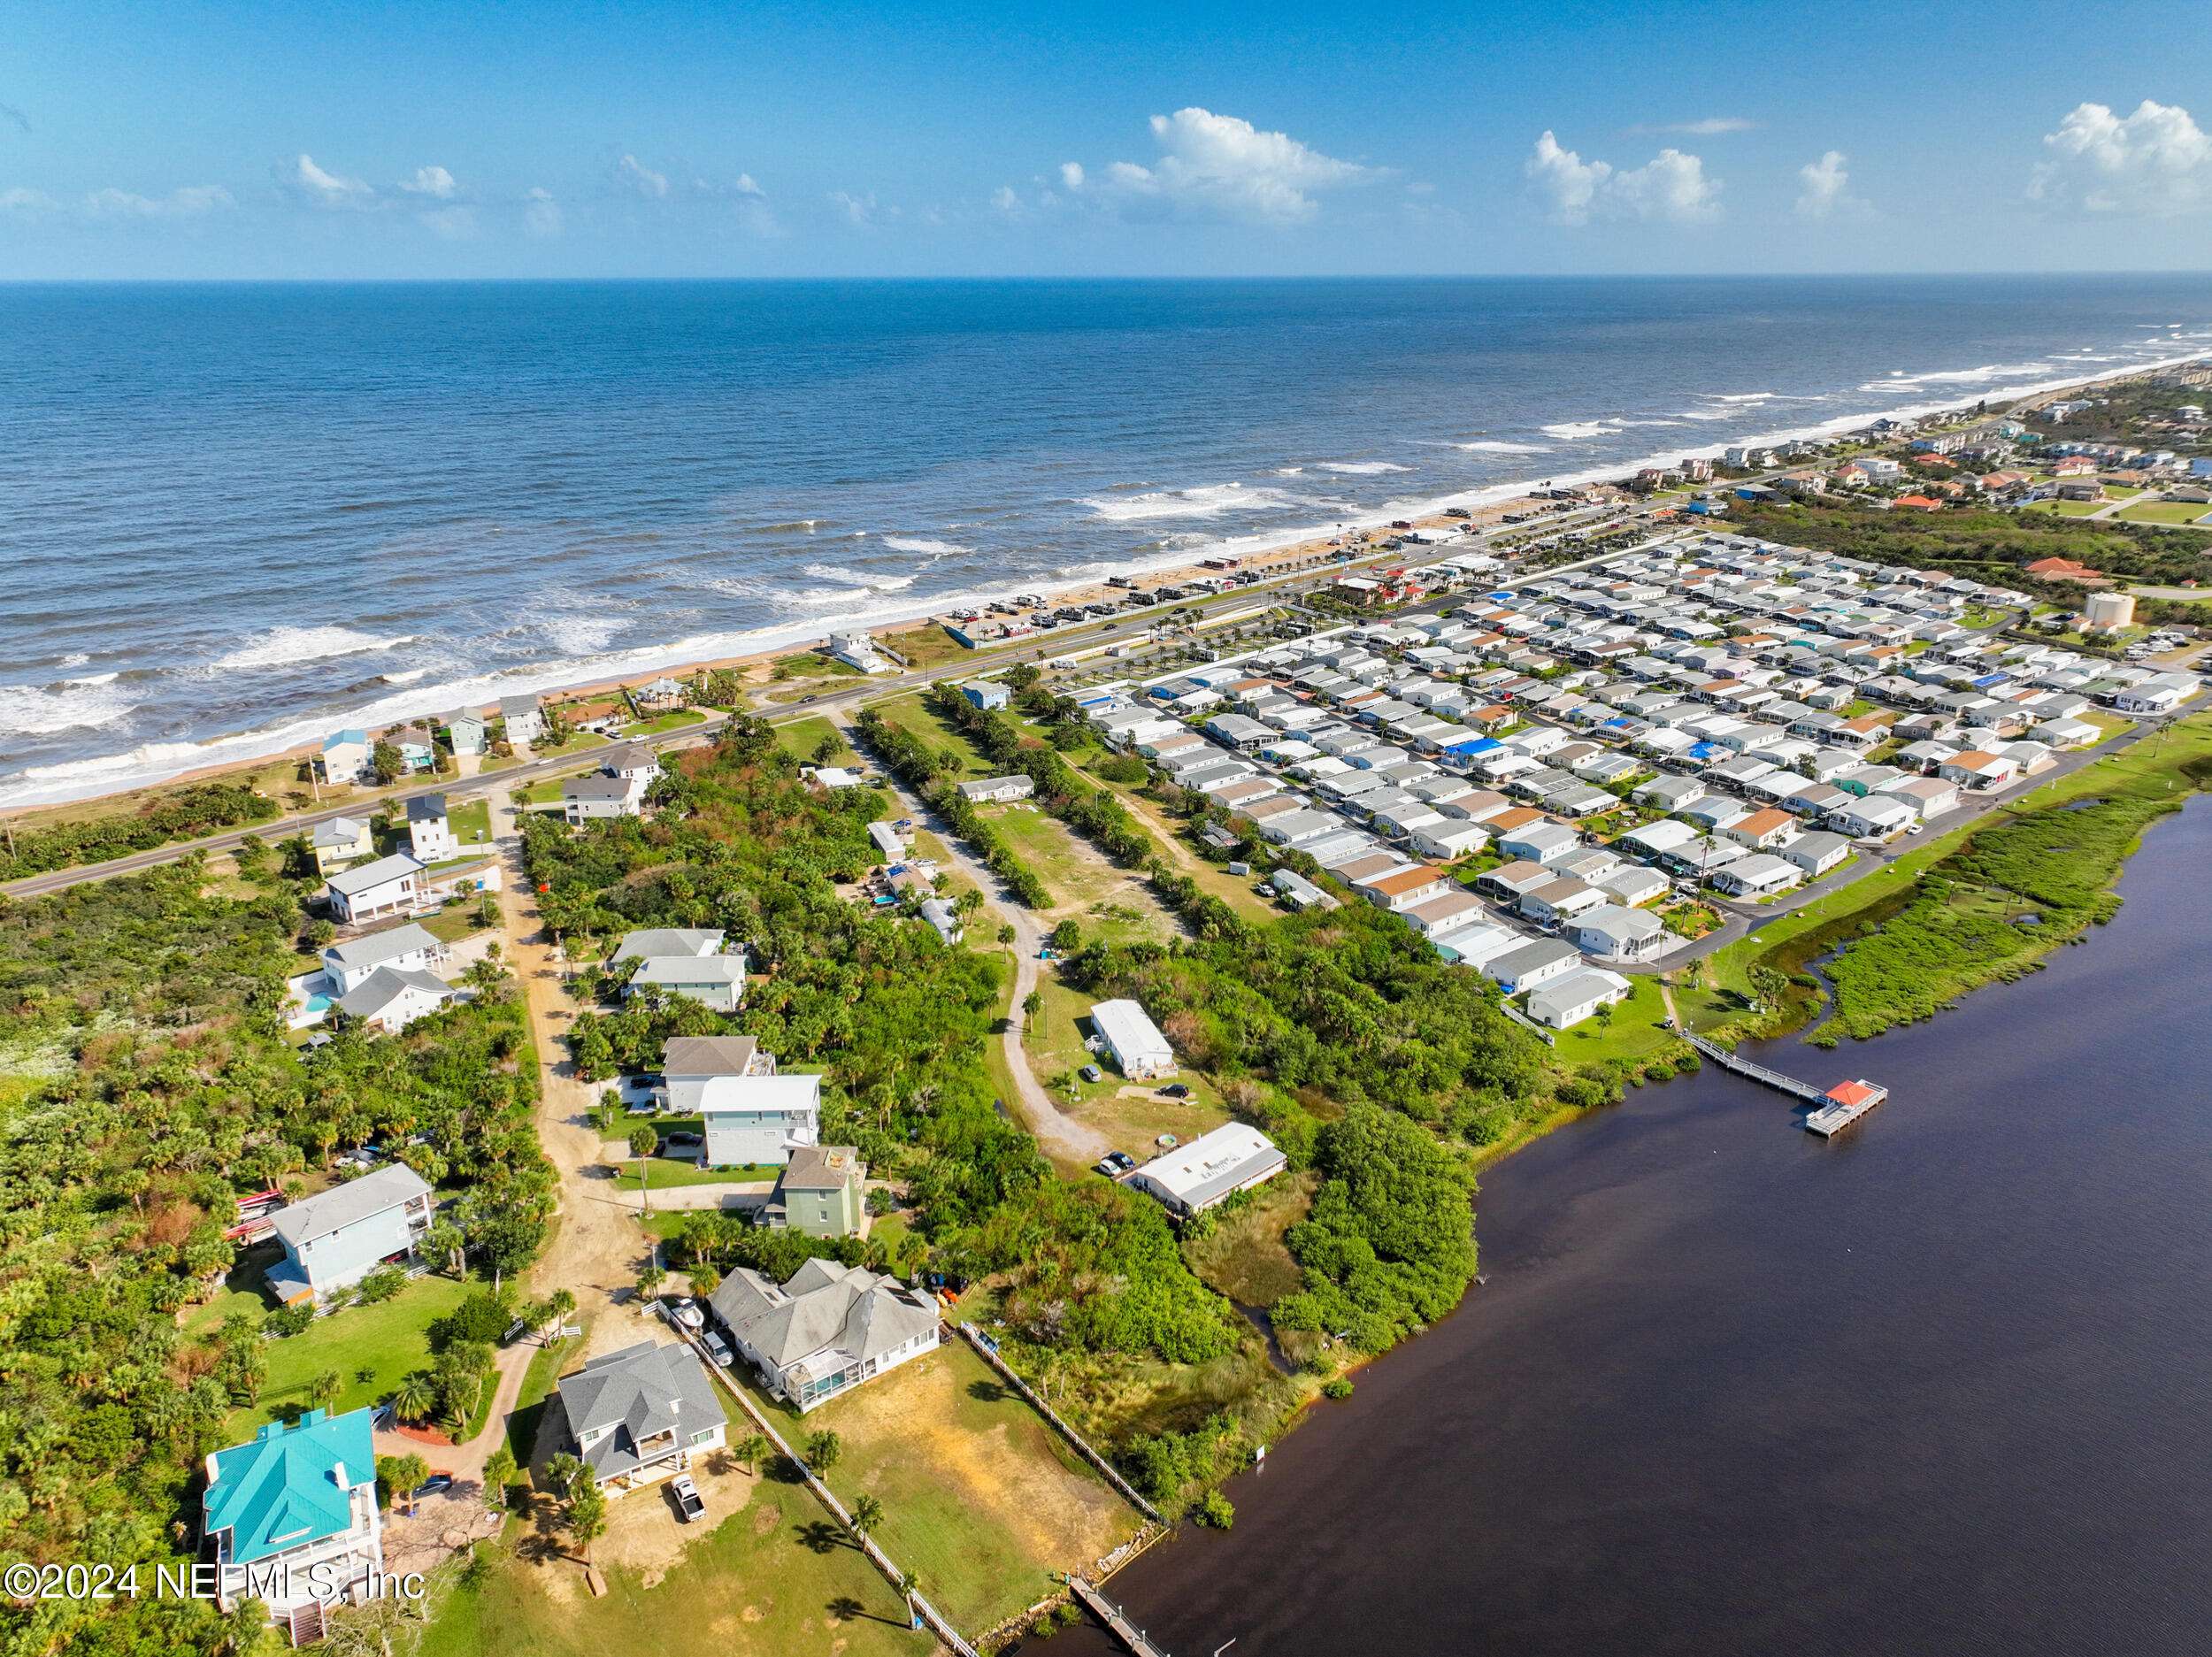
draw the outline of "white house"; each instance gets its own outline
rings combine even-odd
[[[1233,1194],[1269,1180],[1286,1166],[1286,1155],[1258,1130],[1245,1124],[1232,1122],[1212,1130],[1140,1166],[1129,1178],[1130,1184],[1148,1193],[1179,1218],[1209,1209]]]
[[[687,1343],[643,1341],[592,1360],[559,1383],[558,1394],[571,1443],[599,1489],[611,1500],[687,1469],[693,1457],[712,1452],[726,1442],[726,1419],[716,1385]]]
[[[1137,1001],[1125,998],[1094,1004],[1090,1015],[1094,1030],[1102,1049],[1126,1077],[1135,1081],[1173,1074],[1177,1067],[1173,1052],[1166,1039]]]
[[[359,781],[369,773],[373,748],[364,730],[348,729],[334,733],[326,740],[314,763],[323,781],[334,784],[346,784]]]
[[[357,924],[368,920],[414,911],[425,899],[420,880],[425,866],[408,854],[395,854],[329,875],[326,879],[326,898],[334,916],[343,924]]]
[[[871,636],[864,633],[846,633],[832,636],[830,642],[831,654],[835,659],[868,675],[883,675],[895,671],[895,666],[879,653]]]
[[[1890,794],[1872,794],[1831,812],[1825,821],[1837,832],[1855,839],[1887,839],[1905,832],[1919,822],[1919,813],[1909,801]]]
[[[1528,941],[1482,963],[1479,970],[1497,983],[1507,995],[1517,994],[1578,970],[1584,961],[1579,950],[1562,940],[1548,939]]]
[[[413,797],[406,802],[406,816],[411,855],[425,866],[457,857],[460,848],[450,825],[446,798],[442,793]]]
[[[1568,923],[1563,930],[1566,939],[1578,949],[1592,956],[1628,960],[1642,960],[1663,952],[1674,940],[1658,917],[1649,912],[1613,903],[1594,909]]]
[[[504,725],[506,740],[514,746],[535,743],[544,733],[545,726],[540,699],[534,694],[501,698],[498,706],[499,715]]]
[[[1536,1023],[1555,1029],[1568,1029],[1595,1015],[1601,1008],[1625,1000],[1632,992],[1628,979],[1599,968],[1585,968],[1530,992],[1526,1004],[1529,1016]]]
[[[456,991],[427,970],[411,970],[380,965],[333,1003],[336,1010],[388,1033],[398,1033],[420,1018],[436,1011],[456,999]]]
[[[1034,780],[1025,773],[963,781],[958,786],[963,797],[972,803],[1001,802],[1031,798],[1034,792]]]
[[[1786,861],[1801,869],[1808,878],[1815,878],[1841,863],[1852,855],[1851,842],[1841,833],[1816,832],[1802,835],[1778,848],[1777,854]]]
[[[1803,881],[1805,872],[1777,855],[1761,853],[1734,861],[1709,874],[1710,884],[1727,894],[1741,897],[1763,897],[1791,889]]]
[[[940,1308],[926,1292],[906,1287],[889,1277],[846,1267],[829,1258],[810,1259],[780,1286],[751,1268],[737,1268],[715,1291],[709,1304],[737,1354],[755,1367],[766,1387],[804,1414],[826,1400],[933,1349],[939,1343]]]
[[[446,946],[420,925],[411,922],[357,938],[332,943],[322,951],[323,970],[329,992],[341,996],[361,985],[380,967],[415,972],[429,972],[449,959]]]

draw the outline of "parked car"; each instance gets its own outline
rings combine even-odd
[[[1129,1154],[1120,1151],[1114,1151],[1110,1153],[1105,1160],[1113,1166],[1118,1174],[1128,1172],[1135,1167],[1135,1161]]]
[[[455,1482],[452,1475],[445,1473],[434,1473],[415,1488],[413,1494],[417,1500],[425,1496],[437,1494],[451,1488]]]
[[[708,1330],[702,1336],[702,1344],[716,1363],[726,1368],[733,1366],[734,1354],[718,1331]]]
[[[687,1523],[705,1515],[706,1506],[689,1474],[679,1474],[671,1481],[670,1491],[678,1508],[680,1518]]]
[[[1189,1096],[1191,1090],[1188,1085],[1177,1082],[1163,1087],[1158,1091],[1161,1097],[1171,1099],[1181,1099]]]
[[[1094,1170],[1110,1178],[1117,1178],[1121,1170],[1118,1165],[1113,1155],[1110,1154],[1094,1164]]]
[[[1079,1073],[1083,1080],[1089,1083],[1097,1083],[1102,1079],[1102,1071],[1094,1064],[1085,1064]]]
[[[700,1148],[703,1144],[703,1137],[700,1132],[680,1131],[663,1135],[663,1146],[668,1148]]]

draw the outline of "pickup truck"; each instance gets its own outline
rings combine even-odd
[[[689,1474],[678,1474],[671,1483],[671,1493],[676,1503],[682,1522],[687,1523],[706,1515],[706,1506]]]

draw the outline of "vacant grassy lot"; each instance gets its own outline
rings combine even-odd
[[[1302,1273],[1283,1240],[1288,1228],[1304,1217],[1310,1206],[1317,1178],[1310,1171],[1295,1175],[1283,1174],[1249,1195],[1232,1213],[1217,1219],[1210,1234],[1185,1240],[1181,1247],[1187,1263],[1208,1285],[1241,1305],[1264,1307],[1302,1286]]]
[[[625,1162],[612,1183],[617,1189],[631,1192],[639,1191],[642,1183],[652,1190],[736,1181],[775,1179],[778,1169],[765,1166],[747,1166],[720,1170],[706,1168],[696,1163],[657,1155],[649,1159],[649,1178],[641,1182],[635,1161]]]
[[[511,1524],[507,1537],[482,1549],[491,1567],[479,1585],[455,1587],[440,1605],[419,1649],[421,1657],[594,1657],[641,1645],[668,1653],[713,1653],[718,1657],[926,1657],[935,1642],[909,1630],[901,1600],[858,1552],[825,1529],[829,1522],[819,1504],[803,1486],[765,1477],[742,1482],[749,1500],[690,1545],[679,1562],[650,1587],[640,1571],[608,1569],[606,1597],[592,1599],[573,1566],[540,1568],[516,1559],[517,1547],[543,1547],[548,1539]],[[657,1500],[648,1492],[628,1500]]]
[[[836,754],[828,763],[835,764],[849,764],[856,756],[828,717],[817,715],[777,726],[777,739],[786,751],[803,763],[815,763],[817,751],[826,740],[835,743]]]
[[[434,1274],[413,1279],[391,1299],[375,1306],[353,1306],[319,1319],[300,1334],[263,1343],[268,1373],[256,1405],[234,1411],[224,1425],[226,1443],[248,1438],[259,1424],[309,1407],[309,1391],[318,1376],[335,1370],[344,1385],[333,1412],[342,1414],[370,1404],[390,1392],[405,1375],[432,1362],[426,1332],[430,1323],[455,1309],[472,1285]],[[241,1312],[259,1321],[272,1308],[268,1298],[259,1288],[258,1270],[238,1270],[232,1274],[231,1287],[188,1317],[188,1331],[197,1334],[219,1327],[226,1317]]]
[[[632,722],[621,727],[621,734],[626,738],[657,735],[701,723],[708,717],[703,711],[693,708],[669,710],[649,718]]]
[[[1084,1048],[1091,1001],[1047,973],[1041,983],[1041,1009],[1025,1023],[1024,1036],[1034,1074],[1074,1116],[1098,1130],[1141,1161],[1150,1154],[1156,1136],[1169,1132],[1184,1141],[1229,1119],[1211,1081],[1188,1067],[1156,1082],[1133,1082]],[[1159,1088],[1177,1081],[1190,1086],[1190,1095],[1177,1101],[1160,1097]],[[1078,1074],[1083,1065],[1095,1063],[1102,1073],[1099,1082],[1087,1082]]]
[[[2212,511],[2212,508],[2200,503],[2162,502],[2131,504],[2122,508],[2114,515],[2122,521],[2178,525],[2196,524]]]
[[[1043,1596],[1051,1587],[1048,1572],[1087,1569],[1137,1530],[1140,1515],[1073,1455],[1058,1436],[964,1345],[955,1344],[925,1355],[811,1412],[787,1431],[835,1431],[843,1448],[826,1482],[848,1504],[863,1492],[877,1497],[886,1515],[876,1538],[894,1559],[915,1575],[942,1612],[963,1630],[982,1630]]]

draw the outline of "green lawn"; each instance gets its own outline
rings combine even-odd
[[[836,742],[837,751],[832,763],[850,765],[857,756],[828,717],[818,715],[777,725],[776,732],[779,742],[786,751],[803,763],[812,763],[818,749],[826,739]]]
[[[649,718],[632,722],[621,727],[621,736],[631,738],[657,735],[702,723],[708,716],[702,710],[692,709],[680,709],[667,711]]]
[[[2175,502],[2161,501],[2122,507],[2115,516],[2122,521],[2172,525],[2194,525],[2212,513],[2212,507],[2200,503]]]
[[[1678,1036],[1659,1027],[1667,1016],[1657,978],[1650,976],[1635,976],[1629,980],[1632,987],[1630,998],[1610,1009],[1611,1018],[1594,1017],[1568,1030],[1555,1032],[1554,1055],[1562,1062],[1573,1066],[1623,1061],[1638,1065],[1657,1057],[1679,1042]]]
[[[724,1170],[709,1169],[687,1161],[656,1156],[649,1160],[649,1189],[657,1190],[672,1187],[736,1182],[773,1180],[780,1171],[775,1166],[752,1165]],[[618,1189],[634,1193],[641,1188],[635,1162],[626,1162],[612,1183]]]
[[[718,1522],[688,1547],[680,1561],[650,1588],[635,1570],[609,1569],[603,1599],[586,1593],[572,1563],[537,1568],[514,1559],[516,1546],[535,1545],[534,1533],[512,1524],[505,1538],[480,1549],[492,1568],[475,1587],[457,1585],[442,1599],[418,1649],[419,1657],[596,1657],[645,1643],[669,1653],[715,1653],[717,1657],[929,1657],[934,1638],[910,1631],[900,1598],[860,1553],[832,1531],[823,1507],[803,1486],[764,1476],[747,1482],[750,1500],[738,1511],[711,1515]],[[540,1569],[572,1573],[558,1595],[547,1593]]]
[[[998,774],[996,771],[963,734],[946,726],[922,705],[918,692],[870,704],[887,723],[911,731],[941,753],[948,752],[959,756],[964,763],[964,775],[972,777]]]
[[[449,822],[454,836],[465,849],[475,849],[488,846],[491,837],[489,802],[483,799],[475,799],[451,809],[449,813]]]
[[[452,945],[482,929],[476,918],[476,906],[473,900],[449,906],[420,922],[424,928],[443,942]]]
[[[390,1300],[373,1306],[353,1306],[319,1319],[303,1333],[264,1343],[268,1374],[257,1405],[234,1411],[225,1424],[226,1442],[238,1442],[288,1408],[306,1408],[309,1388],[319,1375],[335,1369],[345,1385],[334,1413],[344,1413],[372,1403],[390,1392],[405,1375],[432,1362],[426,1332],[430,1323],[456,1308],[472,1285],[440,1275],[416,1277]],[[188,1331],[199,1332],[219,1327],[225,1317],[238,1311],[260,1318],[269,1308],[267,1299],[257,1287],[240,1286],[227,1291],[188,1319]]]
[[[1156,1082],[1135,1083],[1084,1048],[1082,1038],[1092,1003],[1089,998],[1063,985],[1048,970],[1040,982],[1041,1010],[1025,1024],[1024,1038],[1034,1075],[1073,1116],[1107,1136],[1118,1147],[1144,1161],[1158,1135],[1171,1133],[1185,1141],[1230,1119],[1210,1079],[1187,1066]],[[1162,1099],[1159,1088],[1177,1081],[1191,1088],[1188,1097]],[[1082,1080],[1079,1072],[1084,1064],[1097,1064],[1102,1078],[1095,1083]],[[1069,1086],[1055,1087],[1052,1083],[1064,1072],[1071,1078]]]

